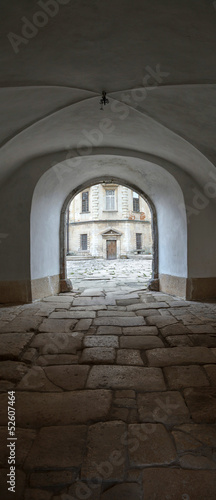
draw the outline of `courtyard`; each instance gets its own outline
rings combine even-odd
[[[101,259],[81,260],[67,259],[67,272],[68,276],[72,281],[75,288],[84,288],[92,286],[97,287],[97,286],[106,290],[117,287],[125,286],[125,284],[132,287],[137,285],[146,288],[148,283],[152,276],[152,256],[140,257],[128,259],[121,259],[109,260]]]

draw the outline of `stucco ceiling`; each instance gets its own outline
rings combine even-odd
[[[104,134],[98,147],[123,148],[156,155],[171,162],[202,180],[202,169],[216,165],[215,134],[216,80],[215,48],[216,44],[216,10],[211,0],[108,0],[59,0],[55,15],[47,15],[46,25],[36,30],[33,37],[31,30],[17,47],[17,54],[12,46],[15,34],[23,37],[25,22],[40,19],[37,14],[48,1],[2,0],[1,7],[0,126],[0,172],[7,177],[25,162],[35,157],[70,148],[76,149],[84,130],[91,131],[99,128],[102,118],[110,118],[113,129],[110,134]],[[111,100],[103,113],[99,110],[99,95],[104,88]],[[124,115],[114,105],[123,101],[129,112]]]

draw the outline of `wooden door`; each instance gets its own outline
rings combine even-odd
[[[112,260],[117,258],[117,244],[116,240],[107,240],[107,258],[108,260]]]

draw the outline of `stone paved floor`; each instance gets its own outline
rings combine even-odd
[[[1,308],[0,333],[0,434],[1,438],[0,457],[0,486],[2,499],[39,500],[215,500],[216,483],[216,304],[186,302],[168,295],[144,291],[143,287],[129,285],[104,291],[98,287],[77,290],[28,305]],[[6,481],[8,451],[7,444],[7,390],[16,390],[16,494],[7,493]]]
[[[145,287],[152,276],[152,258],[150,255],[144,257],[140,256],[130,259],[125,259],[107,260],[103,259],[81,260],[78,261],[74,260],[67,260],[67,269],[68,277],[72,279],[75,287],[84,288],[94,285],[94,287],[98,286],[106,290],[114,286],[124,286],[126,282],[128,286],[136,286],[138,282],[143,287]]]

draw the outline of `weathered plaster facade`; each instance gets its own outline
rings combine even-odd
[[[152,254],[152,239],[151,216],[150,208],[145,200],[135,192],[124,186],[112,183],[104,183],[95,185],[84,190],[74,197],[69,207],[68,232],[69,239],[68,252],[71,255],[89,256],[112,259],[141,253]]]

